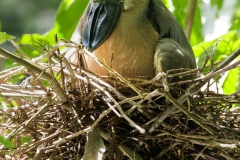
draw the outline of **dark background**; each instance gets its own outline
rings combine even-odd
[[[60,4],[61,0],[0,0],[0,20],[2,27],[2,32],[5,32],[18,38],[24,33],[37,33],[42,34],[49,30],[53,27],[54,19],[55,14],[59,4]]]
[[[18,38],[14,40],[17,41],[23,33],[24,34],[29,33],[29,34],[36,33],[43,34],[48,31],[53,27],[54,19],[57,9],[61,1],[62,0],[0,0],[0,32],[4,32]],[[0,47],[4,48],[10,51],[15,51],[15,49],[10,42],[8,42],[1,44]],[[0,58],[0,71],[4,68],[5,60],[5,59]]]

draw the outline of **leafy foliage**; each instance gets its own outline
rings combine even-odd
[[[12,150],[12,141],[10,140],[5,139],[4,137],[0,136],[0,144],[2,144],[7,148],[11,150]]]
[[[231,18],[230,27],[228,32],[212,40],[208,41],[204,41],[205,36],[203,30],[204,23],[202,23],[201,15],[204,11],[201,6],[206,2],[202,1],[198,1],[198,5],[196,9],[194,19],[194,23],[190,40],[190,42],[193,47],[194,52],[197,59],[198,68],[202,66],[206,58],[207,54],[211,55],[215,46],[216,48],[214,55],[214,62],[218,62],[223,60],[227,57],[240,46],[239,40],[240,36],[240,29],[239,31],[240,25],[240,2],[235,0],[236,4],[235,7],[235,11]],[[227,76],[223,76],[219,81],[221,86],[219,86],[223,88],[224,93],[230,94],[240,88],[238,81],[239,81],[240,77],[240,72],[239,67],[233,71],[229,72]],[[187,0],[180,1],[172,0],[172,4],[175,9],[173,13],[182,26],[183,28],[184,26],[188,2]],[[225,15],[219,15],[223,7],[223,0],[211,0],[209,4],[213,7],[217,6],[216,7],[215,14],[216,18],[220,18]],[[222,23],[228,23],[227,21]],[[218,27],[221,28],[221,26]],[[211,28],[208,29],[211,30]],[[210,65],[210,63],[207,64]]]
[[[24,34],[21,39],[20,43],[23,44],[37,45],[34,41],[50,45],[53,45],[55,42],[52,35],[57,34],[59,38],[61,38],[70,39],[73,32],[88,2],[87,0],[63,0],[59,6],[56,16],[54,24],[54,28],[47,33],[43,35],[35,34]]]

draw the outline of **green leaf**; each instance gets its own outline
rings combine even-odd
[[[12,141],[6,139],[2,136],[0,136],[0,143],[4,145],[4,146],[12,151]]]
[[[223,87],[223,90],[225,94],[231,94],[237,90],[239,85],[240,73],[240,68],[235,68],[237,69],[233,69],[229,71],[227,76],[222,87]]]
[[[98,160],[102,159],[104,153],[106,149],[105,145],[104,144],[98,128],[94,128],[93,130],[88,133],[87,139],[87,143],[86,143],[84,155],[82,159],[85,160]]]
[[[222,8],[223,4],[223,0],[211,0],[211,5],[213,6],[217,6],[218,10],[220,10]]]
[[[230,29],[231,30],[238,30],[240,32],[239,30],[240,26],[240,7],[238,7],[235,9],[235,13],[233,19],[232,17],[233,22],[232,20],[232,25]],[[240,1],[237,1],[237,2],[236,6],[240,6]]]
[[[12,36],[8,34],[7,34],[4,32],[0,32],[0,44],[1,44],[8,40],[12,39],[16,38]]]
[[[182,1],[176,0],[172,0],[173,5],[175,9],[173,13],[176,18],[182,27],[185,25],[186,15],[188,3],[188,0],[180,0]]]
[[[214,45],[216,41],[214,40],[212,41],[202,42],[192,47],[196,58],[200,57],[204,52],[204,50],[205,50]]]
[[[24,144],[31,141],[33,138],[29,136],[30,137],[23,137],[22,135],[21,140],[21,144]]]
[[[74,30],[78,23],[88,3],[88,0],[63,0],[60,5],[57,12],[55,20],[54,29],[49,32],[49,34],[58,33],[58,37],[68,39],[70,39]]]
[[[37,44],[36,42],[42,43],[45,42],[45,43],[50,41],[48,39],[47,40],[45,35],[35,34],[24,34],[21,38],[21,44],[35,45]]]
[[[229,32],[214,40],[205,42],[202,42],[195,46],[193,46],[193,50],[196,57],[197,59],[198,57],[198,66],[200,67],[205,60],[206,58],[206,54],[204,54],[205,50],[208,54],[212,53],[214,47],[216,47],[216,49],[214,53],[214,62],[218,62],[225,59],[228,56],[238,48],[239,48],[240,44],[240,42],[237,30],[232,30],[234,31],[229,31]]]

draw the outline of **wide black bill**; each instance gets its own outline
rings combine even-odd
[[[93,51],[97,48],[108,39],[112,32],[113,32],[120,17],[123,6],[123,3],[118,0],[100,0],[95,2],[93,0],[91,3],[90,9],[88,13],[82,37],[82,43],[85,47],[87,49],[91,51]]]

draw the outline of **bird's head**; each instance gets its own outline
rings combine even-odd
[[[135,9],[139,10],[143,4],[150,0],[91,0],[88,7],[88,11],[86,20],[84,26],[82,36],[82,43],[85,47],[87,49],[91,51],[93,51],[96,49],[107,40],[114,30],[119,20],[122,13],[123,12],[131,11]],[[133,14],[129,12],[130,15],[134,15]]]
[[[123,9],[123,4],[122,0],[91,0],[89,6],[87,16],[82,35],[82,42],[85,47],[86,48],[91,51],[95,50],[97,48],[103,43],[104,43],[111,34],[115,28],[119,20],[121,13]]]

